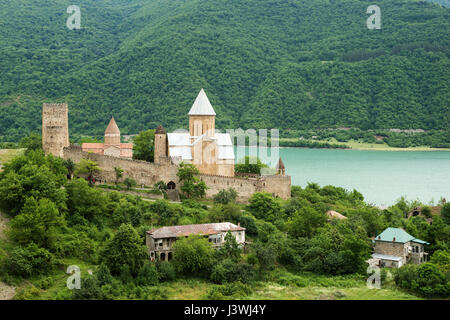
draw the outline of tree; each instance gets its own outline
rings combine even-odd
[[[230,202],[235,202],[238,194],[236,190],[232,188],[227,188],[229,189],[223,189],[218,192],[214,197],[214,203],[223,204],[227,204]]]
[[[23,148],[27,148],[27,151],[33,150],[37,150],[42,149],[42,136],[38,134],[33,132],[29,136],[25,137],[20,140],[19,146]]]
[[[122,168],[118,167],[114,167],[116,177],[115,184],[118,185],[119,181],[123,176],[123,174],[124,170]]]
[[[249,200],[249,204],[248,204],[247,208],[256,218],[265,220],[270,222],[274,222],[276,220],[281,216],[281,206],[278,200],[274,199],[269,193],[265,192],[255,192]]]
[[[73,223],[79,224],[83,221],[100,221],[100,218],[104,217],[107,211],[107,207],[108,199],[103,192],[95,188],[91,188],[86,180],[82,179],[73,179],[66,187],[68,195],[67,205],[69,212],[68,219]]]
[[[150,162],[154,162],[154,144],[155,130],[151,129],[150,130],[142,131],[133,139],[133,159],[142,160]]]
[[[220,254],[222,257],[232,259],[233,261],[237,261],[240,259],[241,251],[237,242],[235,238],[232,234],[231,231],[228,231],[225,237],[225,242],[223,246],[220,250]]]
[[[450,202],[445,204],[444,204],[441,209],[441,215],[443,218],[446,224],[450,224]]]
[[[106,245],[103,249],[101,255],[101,261],[105,263],[110,270],[112,274],[119,275],[121,272],[123,266],[127,266],[133,276],[136,276],[143,265],[146,259],[148,259],[148,255],[146,247],[142,245],[142,241],[133,227],[129,224],[122,224],[114,236]]]
[[[211,244],[208,240],[200,236],[195,235],[191,235],[186,238],[178,239],[175,243],[173,247],[175,251],[174,256],[174,262],[176,270],[179,272],[187,274],[192,274],[205,271],[212,265],[214,253],[214,250]]]
[[[63,161],[63,164],[66,168],[68,172],[67,177],[68,179],[72,179],[73,178],[73,174],[76,166],[74,162],[69,158],[69,159]]]
[[[56,205],[49,200],[44,198],[38,201],[32,197],[29,197],[26,201],[21,211],[21,213],[12,219],[8,233],[11,239],[21,244],[27,244],[33,242],[45,248],[49,248],[53,242],[57,234],[57,228],[62,227],[65,221],[58,211]]]
[[[289,233],[295,237],[306,237],[310,238],[315,234],[317,229],[325,224],[327,220],[326,214],[321,213],[310,207],[305,207],[297,211],[291,219],[289,219],[288,226]]]
[[[240,159],[236,165],[235,166],[235,172],[238,173],[243,173],[260,174],[262,168],[267,168],[269,167],[265,164],[258,158],[246,156],[244,159]]]
[[[124,179],[124,183],[126,186],[129,191],[131,188],[136,186],[137,184],[135,180],[131,178],[128,177]]]
[[[184,194],[187,198],[195,197],[196,198],[200,198],[205,196],[207,187],[205,183],[198,178],[199,172],[198,168],[195,165],[182,162],[178,170],[177,175],[179,177],[180,183],[182,183],[181,189]]]
[[[94,175],[100,173],[101,169],[96,162],[89,159],[81,159],[79,163],[76,166],[75,174],[78,175],[82,174],[87,175],[87,179],[89,183],[89,185],[93,185],[93,183]]]
[[[37,200],[43,198],[47,198],[57,205],[58,210],[65,210],[66,204],[66,191],[62,187],[67,180],[66,175],[66,170],[62,164],[62,159],[51,156],[53,155],[44,156],[43,150],[35,150],[21,156],[16,157],[10,162],[5,164],[4,171],[0,173],[0,207],[6,212],[14,216],[19,213],[27,198],[32,196]]]

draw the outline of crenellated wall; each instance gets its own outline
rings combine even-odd
[[[133,178],[139,186],[143,184],[147,186],[151,186],[160,181],[164,181],[166,184],[172,181],[176,184],[176,188],[179,189],[179,180],[177,176],[179,159],[164,158],[160,158],[158,163],[152,163],[144,161],[120,158],[116,157],[85,152],[80,147],[72,145],[63,149],[64,159],[71,159],[77,163],[83,158],[87,158],[97,162],[102,171],[97,178],[110,183],[115,181],[115,172],[114,167],[121,167],[124,171],[124,178],[129,177]],[[255,177],[234,177],[214,175],[200,174],[200,178],[205,182],[208,187],[206,191],[206,196],[210,198],[223,189],[232,188],[238,192],[238,201],[245,202],[256,192],[268,192],[283,199],[289,199],[291,195],[291,176],[276,175]]]
[[[291,176],[270,176],[250,177],[246,178],[242,177],[232,177],[201,174],[199,178],[205,182],[208,187],[206,194],[207,197],[212,197],[223,189],[234,188],[238,193],[238,201],[245,202],[256,192],[266,192],[270,193],[274,196],[284,199],[289,199],[291,196]]]
[[[70,147],[64,148],[64,160],[69,158],[78,163],[83,157],[97,162],[102,171],[99,175],[98,178],[106,182],[115,182],[115,172],[114,167],[119,167],[124,170],[123,175],[124,178],[128,177],[132,178],[137,182],[138,186],[142,185],[151,186],[160,181],[164,181],[166,184],[172,180],[178,187],[178,178],[176,174],[178,170],[178,166],[171,163],[170,159],[166,159],[166,161],[160,161],[158,164],[149,162],[137,160],[120,158],[116,157],[85,152],[82,151],[81,147],[71,145]]]

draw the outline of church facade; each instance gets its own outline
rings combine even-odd
[[[86,152],[90,152],[99,154],[131,159],[132,155],[133,143],[121,143],[120,131],[113,117],[112,117],[105,131],[104,138],[104,143],[82,143],[82,150]]]
[[[163,161],[168,157],[178,162],[181,161],[194,164],[202,174],[216,175],[233,177],[235,158],[232,140],[230,134],[216,132],[215,127],[215,118],[216,114],[204,90],[201,89],[189,112],[189,132],[178,132],[166,133],[163,127],[159,126],[155,133],[155,162]]]

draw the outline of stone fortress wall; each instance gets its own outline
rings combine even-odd
[[[178,166],[173,164],[168,158],[164,162],[160,160],[158,163],[154,163],[143,161],[123,158],[86,152],[82,151],[81,147],[72,145],[63,149],[63,159],[71,159],[77,164],[82,158],[90,159],[97,162],[102,171],[96,178],[105,182],[110,183],[115,181],[116,177],[114,167],[119,167],[123,169],[123,178],[129,177],[135,180],[138,186],[144,185],[151,187],[156,183],[163,180],[166,184],[172,181],[178,186],[179,182],[178,178],[176,174],[178,170]]]
[[[97,162],[101,170],[96,179],[108,184],[114,182],[116,177],[114,167],[120,167],[123,171],[123,178],[133,178],[139,187],[143,185],[151,187],[161,180],[172,187],[175,183],[175,189],[180,190],[180,184],[177,175],[181,157],[169,157],[167,151],[168,147],[166,134],[162,128],[158,128],[155,134],[155,163],[83,151],[81,147],[69,144],[68,121],[68,104],[43,104],[42,115],[42,142],[45,153],[71,160],[77,163],[84,158]],[[212,197],[223,189],[234,188],[238,193],[238,201],[245,202],[256,192],[268,192],[273,195],[285,199],[289,199],[291,195],[291,177],[284,174],[284,164],[278,175],[262,176],[250,176],[240,177],[234,176],[234,160],[225,160],[219,163],[224,169],[213,171],[223,175],[207,174],[209,170],[203,170],[199,177],[207,184],[206,197]],[[214,125],[214,121],[208,123],[207,130]]]
[[[127,159],[85,152],[80,147],[72,145],[63,149],[63,159],[72,159],[75,163],[79,162],[82,158],[90,159],[97,162],[102,171],[97,178],[104,182],[110,183],[115,181],[115,174],[114,167],[121,167],[124,171],[123,178],[129,177],[134,179],[139,186],[144,185],[150,187],[160,181],[164,181],[167,185],[170,181],[175,183],[176,189],[180,190],[179,180],[177,176],[179,159],[164,158],[160,157],[158,162],[154,163],[138,160]],[[291,176],[276,175],[255,177],[234,177],[200,174],[200,179],[204,181],[208,187],[205,194],[208,198],[212,197],[223,189],[232,188],[238,192],[238,201],[245,202],[256,192],[268,192],[283,199],[289,199],[291,195]]]

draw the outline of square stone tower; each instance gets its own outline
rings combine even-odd
[[[63,157],[63,148],[69,146],[68,119],[68,104],[50,104],[44,103],[42,113],[42,141],[45,154],[51,154],[59,157]]]

